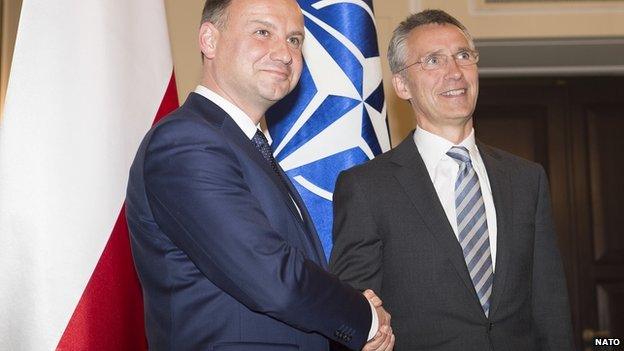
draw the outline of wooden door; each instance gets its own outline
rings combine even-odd
[[[481,91],[475,116],[477,137],[487,143],[542,164],[549,175],[554,218],[569,288],[574,331],[578,350],[592,350],[593,337],[619,337],[621,341],[624,336],[624,201],[624,155],[624,77],[540,79],[481,79]]]

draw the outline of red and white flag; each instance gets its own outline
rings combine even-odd
[[[163,0],[25,0],[23,3],[3,117],[0,121],[0,350],[128,350],[145,349],[145,341],[141,292],[131,259],[123,205],[129,167],[140,140],[153,121],[178,105]]]

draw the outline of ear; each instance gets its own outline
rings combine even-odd
[[[392,80],[393,86],[398,97],[405,100],[410,100],[411,98],[411,94],[409,90],[408,85],[407,78],[402,75],[403,74],[398,73],[393,75]]]
[[[220,33],[214,24],[206,22],[201,25],[199,32],[199,44],[201,51],[206,58],[210,59],[214,58],[219,37]]]

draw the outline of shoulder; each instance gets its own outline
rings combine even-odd
[[[240,167],[236,153],[232,147],[227,135],[223,130],[223,121],[208,118],[182,106],[165,117],[154,126],[146,135],[139,150],[138,158],[146,176],[149,175],[153,176],[162,173],[179,175],[184,174],[192,179],[192,174],[199,172],[205,175],[218,173],[229,174],[237,173]]]
[[[166,116],[153,126],[150,132],[153,134],[163,134],[175,132],[192,134],[200,132],[203,133],[210,130],[217,131],[221,129],[225,116],[203,116],[196,111],[185,106],[182,106]]]
[[[221,143],[225,141],[223,136],[222,129],[223,124],[226,118],[226,114],[218,111],[209,114],[203,113],[187,103],[168,114],[151,128],[146,135],[144,142],[150,149],[157,145],[172,145],[172,146],[184,144],[210,144],[214,142]]]
[[[345,170],[341,172],[337,180],[336,185],[336,190],[347,189],[353,189],[367,193],[377,194],[377,190],[384,188],[389,179],[393,179],[397,166],[392,159],[395,150],[390,150],[377,156],[373,159]]]
[[[343,171],[342,174],[347,177],[354,177],[367,179],[368,178],[375,178],[382,177],[393,170],[395,167],[391,160],[392,159],[393,149],[384,153],[378,155],[373,159],[352,167]]]
[[[209,158],[214,163],[223,163],[235,158],[229,142],[223,131],[224,115],[220,119],[216,117],[206,116],[183,105],[166,116],[153,126],[146,134],[141,142],[133,163],[133,168],[139,167],[143,169],[150,165],[170,165],[193,160],[189,165],[198,162],[197,160]]]
[[[538,174],[543,172],[543,166],[538,163],[528,160],[516,155],[495,147],[482,143],[478,143],[478,147],[486,162],[486,157],[491,157],[500,162],[508,169],[520,172],[526,172]]]

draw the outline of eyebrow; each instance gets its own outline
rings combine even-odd
[[[255,23],[264,25],[271,28],[275,28],[275,25],[273,23],[263,20],[257,19],[253,19],[255,20],[250,20],[249,23]]]
[[[249,23],[252,23],[261,24],[268,27],[272,29],[275,29],[276,27],[273,23],[263,20],[257,19],[253,19],[255,20],[250,20]],[[299,36],[304,37],[304,33],[300,31],[296,30],[289,33],[288,34],[289,38],[291,36]]]
[[[460,47],[456,49],[456,51],[452,54],[455,54],[464,51],[474,51],[474,49],[472,49],[469,47]],[[440,49],[426,53],[423,57],[424,57],[436,54],[440,54],[445,50],[443,49]]]
[[[475,51],[475,49],[468,47],[461,47],[459,48],[458,48],[457,52],[466,51]]]
[[[295,31],[288,33],[287,37],[300,36],[298,37],[305,38],[305,36],[303,32],[299,31]]]

